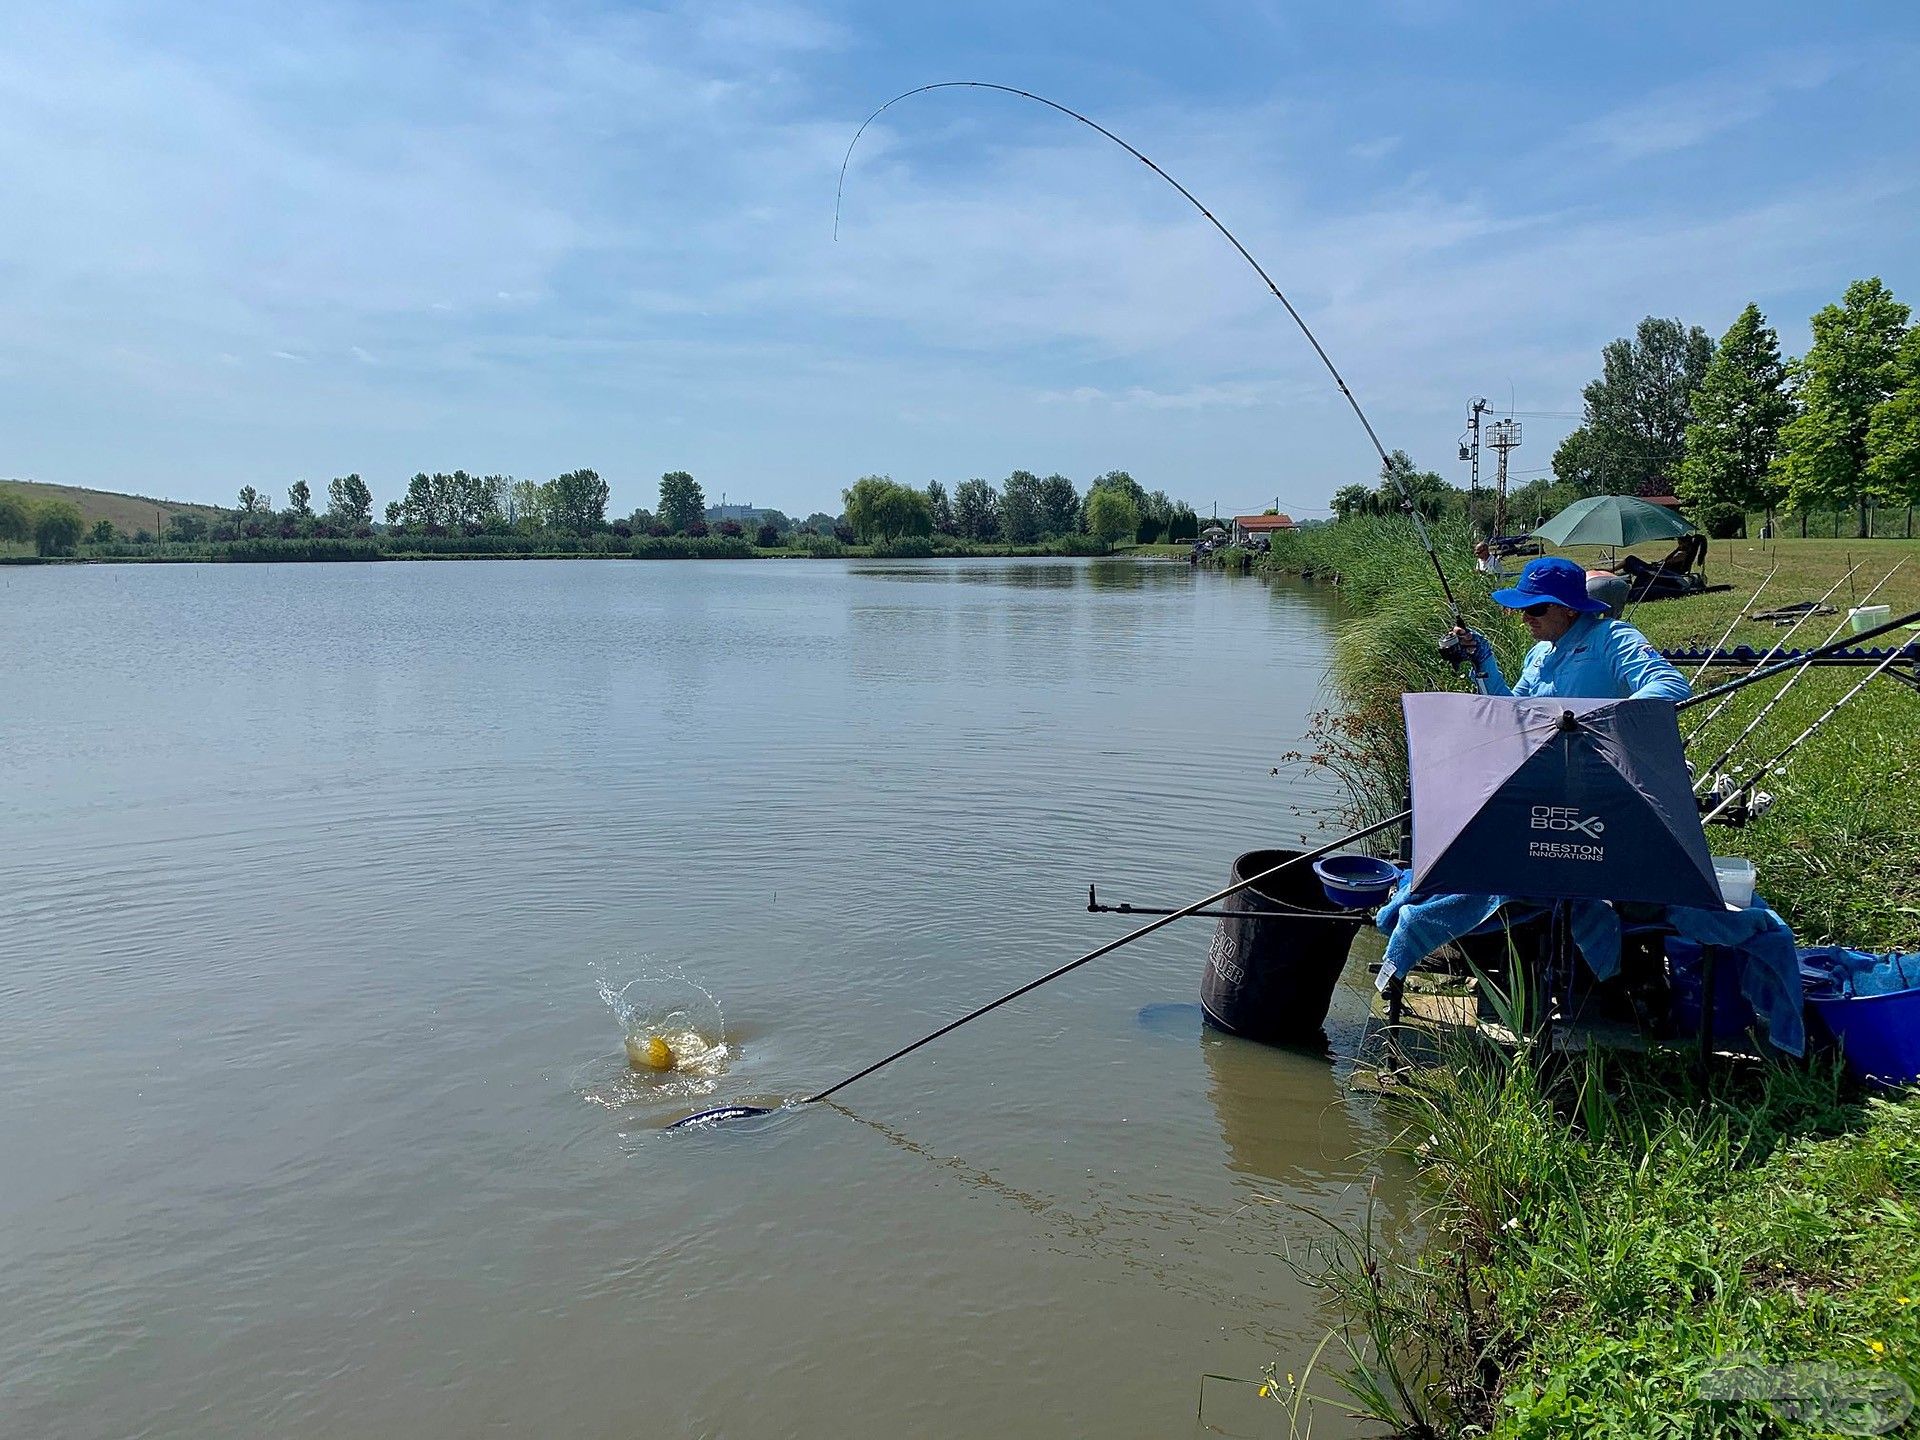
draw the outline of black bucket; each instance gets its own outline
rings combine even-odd
[[[1211,944],[1200,992],[1205,1020],[1223,1031],[1268,1043],[1296,1044],[1313,1039],[1321,1029],[1358,925],[1351,913],[1331,908],[1310,865],[1302,862],[1228,898],[1226,905],[1235,910],[1275,911],[1275,918],[1221,918]],[[1239,882],[1305,852],[1274,849],[1243,853],[1232,866],[1231,879]]]

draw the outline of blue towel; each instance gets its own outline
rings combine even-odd
[[[1805,1053],[1804,1005],[1799,955],[1792,932],[1780,916],[1761,902],[1740,910],[1715,910],[1667,907],[1666,920],[1680,936],[1725,950],[1720,962],[1740,966],[1741,993],[1767,1023],[1769,1040],[1775,1047],[1796,1056]]]
[[[1489,933],[1502,929],[1508,922],[1544,913],[1544,907],[1508,896],[1447,894],[1414,898],[1409,894],[1410,872],[1404,872],[1391,900],[1379,912],[1376,926],[1390,937],[1376,983],[1383,994],[1396,979],[1403,978],[1421,959],[1452,940],[1477,933]],[[1619,971],[1621,932],[1617,914],[1601,901],[1568,901],[1573,939],[1597,979],[1605,980]],[[1519,913],[1500,918],[1499,912],[1510,905]]]
[[[1920,988],[1920,956],[1898,952],[1876,953],[1835,946],[1820,946],[1799,950],[1799,956],[1807,969],[1825,972],[1837,993],[1859,997],[1901,993]]]

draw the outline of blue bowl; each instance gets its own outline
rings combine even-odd
[[[1386,860],[1360,855],[1331,855],[1315,862],[1312,867],[1328,900],[1335,905],[1347,909],[1369,908],[1382,904],[1390,897],[1400,878],[1399,868]]]

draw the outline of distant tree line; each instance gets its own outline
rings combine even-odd
[[[1095,477],[1084,495],[1066,476],[1015,471],[1000,485],[969,478],[950,496],[938,480],[919,490],[882,476],[864,476],[843,492],[844,510],[836,516],[817,511],[798,521],[777,510],[709,506],[699,482],[685,470],[662,474],[656,507],[608,519],[609,486],[595,471],[580,468],[541,482],[461,471],[416,473],[375,523],[373,492],[357,472],[331,480],[322,509],[304,478],[289,486],[284,507],[255,485],[241,486],[234,507],[214,516],[177,512],[158,535],[144,530],[122,537],[104,520],[85,533],[79,510],[63,500],[35,506],[13,492],[0,492],[0,539],[36,539],[42,554],[72,554],[81,543],[138,547],[151,544],[246,545],[264,557],[275,542],[360,542],[514,540],[535,542],[534,550],[603,549],[583,543],[591,539],[743,541],[762,548],[797,547],[825,555],[857,542],[887,546],[902,554],[913,542],[1055,544],[1110,549],[1117,543],[1192,539],[1200,526],[1192,507],[1145,488],[1122,470]],[[508,553],[528,546],[475,545],[475,553]],[[453,553],[437,542],[423,553]],[[328,555],[360,553],[334,545]]]
[[[1870,535],[1877,506],[1905,507],[1908,534],[1920,495],[1920,328],[1909,324],[1910,312],[1877,277],[1858,281],[1811,319],[1812,342],[1804,357],[1782,357],[1778,336],[1756,304],[1747,305],[1716,345],[1702,328],[1652,316],[1602,350],[1602,374],[1584,388],[1582,422],[1560,445],[1552,458],[1553,480],[1537,479],[1510,491],[1509,512],[1523,525],[1592,494],[1675,495],[1702,529],[1721,535],[1739,532],[1750,513],[1796,517],[1804,535],[1811,514],[1851,514],[1858,536]],[[1336,517],[1402,508],[1389,486],[1347,485],[1332,497]],[[1430,514],[1465,511],[1465,492],[1407,464],[1422,509]],[[1474,519],[1486,528],[1488,502]]]
[[[910,537],[945,536],[964,541],[1028,545],[1083,536],[1106,548],[1125,541],[1144,544],[1195,538],[1200,525],[1193,509],[1158,490],[1148,492],[1125,471],[1113,470],[1094,478],[1083,496],[1070,478],[1056,473],[1044,478],[1018,469],[998,486],[978,477],[957,484],[951,497],[937,479],[920,490],[879,474],[863,477],[842,494],[845,505],[844,525],[857,540],[890,542]]]

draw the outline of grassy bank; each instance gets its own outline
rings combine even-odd
[[[1329,1262],[1305,1267],[1332,1290],[1345,1316],[1343,1356],[1320,1375],[1273,1376],[1276,1395],[1303,1417],[1318,1403],[1354,1410],[1403,1435],[1462,1437],[1684,1437],[1915,1433],[1911,1423],[1894,1428],[1920,1367],[1920,1101],[1856,1096],[1831,1067],[1722,1070],[1703,1083],[1688,1064],[1655,1056],[1584,1057],[1556,1069],[1461,1033],[1432,1067],[1414,1071],[1391,1105],[1407,1122],[1405,1148],[1429,1182],[1428,1245],[1416,1256],[1393,1255],[1364,1236],[1338,1240]],[[1825,1406],[1785,1425],[1784,1399]]]
[[[1407,1149],[1432,1185],[1428,1244],[1418,1256],[1393,1255],[1360,1236],[1341,1239],[1324,1274],[1346,1317],[1345,1402],[1408,1434],[1509,1437],[1886,1433],[1884,1425],[1920,1367],[1920,1096],[1867,1097],[1850,1089],[1830,1066],[1738,1065],[1702,1077],[1670,1056],[1623,1054],[1573,1062],[1502,1051],[1466,1033],[1389,1100],[1406,1122]],[[1920,940],[1920,797],[1905,779],[1920,748],[1920,697],[1883,678],[1805,745],[1767,785],[1778,804],[1745,831],[1713,830],[1714,850],[1753,857],[1763,892],[1809,942],[1913,949]],[[1405,774],[1399,698],[1403,690],[1465,686],[1432,650],[1445,618],[1437,582],[1408,525],[1391,519],[1348,522],[1281,538],[1267,564],[1341,589],[1347,603],[1333,674],[1337,711],[1324,728],[1319,757],[1359,789],[1358,809],[1396,809]],[[1734,590],[1637,607],[1629,617],[1659,645],[1713,644],[1770,571],[1764,606],[1818,597],[1860,562],[1834,597],[1843,614],[1804,625],[1791,644],[1816,644],[1903,556],[1912,558],[1874,598],[1900,611],[1920,607],[1920,544],[1792,540],[1715,545],[1711,577]],[[1528,640],[1466,563],[1465,535],[1440,534],[1450,576],[1473,624],[1490,635],[1510,677]],[[1760,725],[1746,754],[1771,755],[1858,678],[1860,672],[1811,671]],[[1878,1397],[1880,1412],[1828,1408],[1818,1423],[1796,1424],[1751,1396],[1823,1390],[1829,1396]],[[1752,686],[1693,739],[1693,756],[1714,757],[1778,688]],[[1328,1386],[1312,1377],[1275,1388],[1290,1403]],[[1765,647],[1781,632],[1745,623],[1732,638]]]

